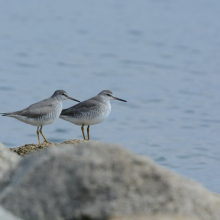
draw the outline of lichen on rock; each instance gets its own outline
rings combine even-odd
[[[28,154],[32,153],[36,151],[41,151],[51,147],[59,146],[67,144],[71,144],[75,145],[83,143],[97,143],[96,141],[88,140],[90,141],[85,140],[72,139],[68,140],[67,140],[61,143],[48,143],[44,142],[39,145],[40,144],[26,144],[20,147],[14,148],[8,148],[12,151],[16,153],[21,156],[24,156]]]

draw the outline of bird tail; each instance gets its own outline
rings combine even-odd
[[[0,113],[2,116],[10,116],[12,114],[10,113]]]

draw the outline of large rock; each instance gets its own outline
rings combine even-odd
[[[178,215],[166,215],[162,214],[164,215],[158,215],[142,216],[136,216],[122,217],[118,217],[110,219],[111,220],[199,220],[199,219],[195,217],[196,218],[192,217],[186,217]]]
[[[0,144],[0,177],[2,176],[5,171],[12,167],[16,165],[20,159],[20,157],[16,154],[12,152],[1,143]]]
[[[83,144],[81,145],[57,147],[48,149],[43,152],[33,154],[26,157],[18,164],[17,169],[13,169],[5,175],[11,178],[0,182],[0,201],[1,205],[16,215],[28,220],[65,220],[69,219],[80,220],[103,220],[122,216],[124,220],[129,216],[141,216],[148,219],[147,216],[153,216],[157,215],[166,216],[177,216],[181,219],[219,220],[220,212],[220,199],[195,182],[179,176],[157,165],[149,159],[144,157],[135,155],[119,147],[113,145],[95,144]]]

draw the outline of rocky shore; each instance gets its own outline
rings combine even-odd
[[[17,148],[11,148],[10,150],[2,145],[0,147],[0,219],[13,220],[59,220],[67,220],[71,219],[78,220],[175,220],[219,220],[220,212],[220,197],[207,190],[197,182],[183,177],[156,164],[150,159],[146,157],[134,154],[117,145],[100,143],[93,141],[69,140],[59,144],[27,145]]]

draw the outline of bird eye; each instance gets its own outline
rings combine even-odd
[[[67,97],[67,94],[63,93],[62,95]]]
[[[112,96],[109,94],[107,94],[107,96]]]

